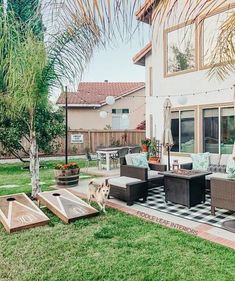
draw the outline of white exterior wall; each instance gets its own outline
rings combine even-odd
[[[163,104],[168,95],[185,94],[196,92],[204,92],[204,94],[198,94],[194,96],[187,96],[187,105],[181,106],[178,102],[178,97],[169,97],[172,103],[172,107],[180,107],[211,104],[219,104],[229,102],[233,102],[233,90],[230,89],[220,93],[209,93],[205,94],[206,91],[232,87],[235,82],[235,77],[234,73],[224,81],[218,80],[215,78],[209,80],[208,75],[208,69],[191,72],[184,74],[180,74],[164,78],[164,62],[163,27],[159,27],[157,21],[153,22],[152,55],[146,57],[145,63],[146,67],[146,118],[147,122],[146,131],[147,136],[149,136],[149,115],[153,113],[153,123],[156,128],[154,135],[157,139],[161,139],[163,132]],[[149,89],[148,70],[150,66],[152,66],[153,76],[153,97],[148,97]],[[183,156],[179,154],[171,159],[180,159],[180,162],[184,162],[189,160],[188,155]],[[182,19],[179,23],[175,22],[171,25],[175,25],[184,22]],[[202,136],[202,128],[201,130],[201,135],[198,131],[200,139]],[[227,0],[227,4],[235,2]],[[160,95],[165,97],[155,98]],[[196,150],[199,150],[198,146]]]

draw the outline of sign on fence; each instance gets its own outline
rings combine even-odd
[[[83,134],[71,134],[71,143],[82,144],[84,143],[84,138]]]

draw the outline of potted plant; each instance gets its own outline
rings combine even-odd
[[[159,147],[159,141],[154,138],[153,138],[150,143],[149,146],[149,162],[155,163],[159,163],[160,162],[160,158],[157,155],[157,154]]]
[[[58,186],[62,186],[64,187],[68,186],[69,187],[78,185],[80,169],[78,164],[73,162],[74,163],[63,164],[59,164],[55,166],[54,175],[55,173],[55,179]]]
[[[148,152],[149,146],[151,142],[152,141],[148,138],[144,138],[146,139],[141,140],[142,147],[142,151],[144,152]]]

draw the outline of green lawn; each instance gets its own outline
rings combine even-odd
[[[107,209],[107,215],[100,215],[93,218],[80,220],[68,225],[64,224],[56,217],[47,210],[42,209],[51,219],[49,226],[35,228],[8,235],[0,225],[0,280],[23,281],[30,280],[34,281],[38,280],[85,281],[94,280],[117,281],[158,281],[162,280],[182,281],[201,280],[210,281],[214,280],[222,281],[226,280],[230,281],[235,280],[235,251],[209,242],[173,229],[169,229],[111,209]],[[0,165],[0,185],[16,182],[23,187],[21,191],[29,191],[27,172],[20,169],[19,165]],[[52,176],[52,163],[48,163],[41,173],[42,181],[49,182]],[[1,194],[6,194],[16,189],[1,190]],[[49,189],[49,184],[44,187]]]
[[[30,192],[31,187],[30,186],[30,175],[28,170],[22,169],[28,164],[0,164],[0,195],[8,194],[12,194],[18,192]],[[42,168],[40,168],[40,178],[42,185],[42,190],[50,190],[52,185],[54,184],[53,179],[54,181],[54,173],[53,169],[55,165],[59,163],[64,163],[61,161],[41,161]],[[81,168],[85,165],[85,160],[72,160],[70,161],[78,163]],[[5,185],[17,185],[17,187],[9,188],[4,188]],[[81,177],[86,176],[90,176],[85,174],[81,174]]]

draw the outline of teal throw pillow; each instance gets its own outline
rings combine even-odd
[[[228,160],[227,166],[226,169],[226,173],[228,174],[228,178],[234,180],[235,180],[235,161],[233,160],[233,156],[231,156]]]
[[[136,154],[131,156],[132,160],[133,167],[134,166],[136,166],[137,167],[150,169],[149,166],[146,155],[144,154]]]
[[[193,167],[194,170],[207,171],[207,170],[209,166],[209,153],[207,152],[205,153],[191,154],[192,161]]]

